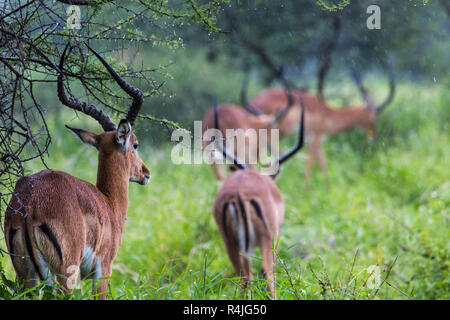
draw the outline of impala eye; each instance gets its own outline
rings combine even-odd
[[[139,144],[135,143],[134,145],[133,143],[133,147],[136,151],[138,148]]]

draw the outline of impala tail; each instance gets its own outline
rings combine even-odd
[[[256,199],[252,198],[247,199],[241,196],[240,192],[238,191],[235,197],[223,204],[222,213],[222,224],[224,229],[225,237],[232,237],[234,242],[238,243],[240,253],[248,255],[253,254],[255,247],[259,244],[257,240],[259,238],[257,234],[261,227],[265,230],[267,230],[267,226],[260,203]]]

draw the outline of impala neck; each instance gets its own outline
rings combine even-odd
[[[100,150],[99,155],[97,178],[97,187],[108,199],[112,207],[114,212],[117,216],[122,226],[125,222],[128,206],[128,198],[129,176],[127,166],[124,162],[123,157],[118,157],[113,154],[108,155],[101,151]]]
[[[366,122],[368,117],[368,113],[366,107],[361,107],[350,107],[339,109],[331,109],[331,117],[332,121],[330,121],[330,128],[331,134],[337,133],[351,129],[357,127],[364,126],[365,122]]]

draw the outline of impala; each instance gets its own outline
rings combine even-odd
[[[355,72],[353,75],[355,81],[360,91],[365,102],[363,105],[340,108],[332,108],[322,99],[318,96],[297,90],[292,90],[292,94],[294,103],[285,116],[278,123],[280,131],[280,138],[298,129],[296,120],[300,112],[300,96],[304,99],[306,107],[305,112],[305,132],[309,139],[307,161],[305,173],[305,181],[308,183],[314,163],[317,159],[325,179],[328,181],[326,159],[321,144],[321,142],[329,136],[358,127],[363,127],[372,139],[376,139],[377,135],[376,128],[376,122],[378,116],[392,100],[394,96],[395,86],[392,70],[388,69],[390,88],[388,96],[380,105],[376,106],[366,89],[362,85],[361,79]],[[287,101],[282,89],[273,88],[263,90],[247,104],[244,103],[244,107],[250,105],[249,112],[255,109],[259,109],[265,114],[273,114],[279,111]]]
[[[63,66],[68,43],[60,59],[57,83],[57,91],[59,99],[64,105],[94,118],[102,127],[104,132],[99,134],[66,126],[84,143],[95,147],[98,151],[97,182],[95,186],[61,171],[51,170],[44,170],[32,175],[23,177],[17,181],[13,195],[5,214],[4,228],[6,237],[6,242],[19,283],[31,288],[39,282],[48,278],[51,283],[56,279],[67,294],[71,291],[74,277],[93,278],[93,291],[101,299],[105,299],[113,260],[119,248],[128,208],[128,193],[129,181],[145,184],[150,180],[150,172],[137,153],[138,141],[132,130],[133,125],[143,102],[143,95],[141,91],[131,86],[115,72],[107,62],[92,49],[88,47],[101,62],[117,83],[133,100],[125,119],[121,120],[117,128],[107,115],[95,107],[66,95],[63,85]]]
[[[256,163],[252,163],[251,159],[258,160],[260,153],[260,143],[259,139],[264,129],[267,134],[267,142],[271,142],[272,129],[279,127],[278,123],[292,106],[294,101],[289,89],[285,84],[285,88],[284,93],[287,97],[285,106],[277,113],[265,115],[260,112],[255,114],[259,110],[255,109],[250,111],[233,104],[221,104],[217,106],[220,120],[218,127],[225,139],[236,139],[234,154],[240,157],[240,161],[245,163],[254,168]],[[214,128],[214,108],[211,108],[205,113],[202,124],[202,129],[203,135],[207,129]],[[216,159],[213,157],[211,160],[211,166],[216,177],[220,181],[224,180],[224,175],[218,166]],[[257,132],[257,136],[251,136],[247,129],[253,129]],[[203,148],[209,143],[206,139],[203,139]],[[245,158],[241,159],[243,154]],[[246,107],[251,109],[251,106]]]
[[[228,152],[225,147],[218,144],[217,148],[222,151],[224,156],[231,159],[238,170],[229,175],[221,187],[214,201],[213,210],[214,217],[224,242],[228,256],[238,275],[243,278],[242,289],[246,287],[248,282],[252,280],[251,263],[249,257],[254,251],[255,247],[261,247],[262,263],[262,272],[268,283],[268,290],[274,298],[274,261],[276,257],[278,238],[284,217],[284,203],[280,192],[273,180],[278,176],[279,171],[273,175],[264,175],[242,163],[234,154]],[[303,125],[304,113],[302,111],[300,121],[299,140],[296,146],[278,159],[280,165],[293,156],[303,145]],[[216,103],[215,109],[215,128],[219,129],[219,111]]]

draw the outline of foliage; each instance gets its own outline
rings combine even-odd
[[[379,141],[370,144],[358,129],[331,138],[324,144],[329,160],[330,186],[325,186],[319,173],[315,175],[309,190],[302,189],[304,157],[300,155],[284,167],[278,184],[286,202],[286,214],[277,266],[277,286],[279,299],[449,299],[448,210],[450,206],[449,137],[448,51],[448,6],[445,2],[416,0],[404,2],[382,0],[344,1],[242,1],[78,0],[92,5],[82,6],[83,28],[78,31],[65,29],[67,1],[21,1],[22,12],[10,13],[19,1],[9,0],[0,3],[0,119],[1,157],[0,210],[2,214],[10,196],[10,188],[19,176],[36,172],[46,166],[65,171],[91,182],[95,182],[96,151],[80,145],[64,127],[65,123],[98,132],[99,127],[92,119],[67,111],[56,99],[55,79],[58,72],[63,72],[74,96],[98,105],[117,119],[123,115],[130,101],[116,87],[101,65],[87,53],[83,43],[90,42],[129,81],[144,91],[146,96],[141,119],[135,126],[144,158],[152,171],[153,181],[146,187],[130,185],[130,208],[121,246],[116,260],[108,298],[116,299],[269,299],[260,274],[247,292],[241,292],[211,214],[212,201],[218,189],[208,166],[175,166],[170,161],[170,132],[179,126],[192,129],[194,120],[200,120],[217,95],[220,101],[239,104],[238,91],[245,72],[251,72],[249,96],[268,86],[275,86],[272,73],[261,63],[261,59],[242,44],[242,40],[251,42],[263,49],[277,66],[283,66],[290,81],[299,87],[307,87],[314,93],[317,71],[324,49],[333,37],[333,23],[338,16],[343,25],[332,58],[325,93],[326,100],[333,106],[351,105],[361,101],[347,73],[351,66],[366,73],[365,83],[377,101],[387,92],[387,83],[379,69],[380,62],[389,61],[399,84],[394,102],[379,116]],[[89,281],[66,297],[45,282],[35,288],[22,290],[14,279],[14,272],[8,255],[0,250],[0,299],[92,299]],[[371,4],[380,5],[382,17],[382,30],[368,30],[366,7]],[[61,52],[68,40],[74,47],[63,70],[57,66]],[[382,283],[371,287],[371,265],[380,267]],[[294,143],[294,138],[287,138],[282,145],[285,149]],[[260,262],[258,250],[253,258],[256,271]]]
[[[33,0],[27,1],[7,0],[0,3],[0,155],[2,165],[0,169],[0,210],[5,207],[5,198],[12,190],[14,182],[24,174],[24,163],[39,157],[44,163],[44,157],[51,142],[51,135],[46,122],[46,113],[52,110],[40,100],[39,88],[53,89],[50,95],[53,105],[60,107],[54,84],[59,73],[67,78],[78,80],[81,85],[75,88],[75,97],[84,94],[89,103],[103,107],[107,112],[122,116],[126,113],[123,104],[130,105],[128,95],[117,91],[115,83],[104,69],[96,60],[88,58],[84,44],[101,45],[103,52],[127,46],[134,41],[140,48],[164,46],[171,49],[180,47],[183,41],[174,31],[177,25],[188,22],[201,25],[207,32],[214,32],[218,30],[215,25],[215,13],[226,0],[216,0],[200,5],[194,0],[170,2],[155,0],[126,1],[82,0],[41,1]],[[164,82],[157,83],[149,77],[159,69],[131,68],[113,58],[104,57],[114,68],[125,77],[139,78],[139,86],[147,98],[157,92]],[[154,121],[168,127],[178,128],[178,124],[163,117],[159,119],[152,116],[140,115],[144,119]],[[67,43],[71,44],[65,66],[59,66],[60,56]],[[74,28],[70,28],[76,18],[80,18],[79,24]],[[146,25],[144,21],[152,24],[152,30],[141,28]],[[77,10],[67,4],[77,4]]]
[[[286,215],[281,234],[276,280],[278,299],[449,299],[449,243],[450,173],[448,163],[450,146],[448,112],[449,95],[445,85],[399,83],[397,97],[379,118],[380,138],[374,143],[369,143],[364,135],[357,130],[329,139],[325,144],[329,165],[330,185],[324,185],[319,169],[313,176],[309,191],[303,188],[304,151],[285,165],[277,183],[283,195],[286,206]],[[239,290],[239,282],[226,255],[224,246],[212,216],[212,202],[218,188],[208,165],[174,165],[169,160],[170,148],[157,149],[150,144],[141,142],[141,155],[150,168],[153,179],[146,187],[130,184],[130,206],[121,246],[113,270],[108,299],[269,299],[262,276],[256,273],[250,290],[245,293]],[[91,169],[96,166],[96,151],[79,143],[63,125],[69,121],[71,126],[91,126],[95,123],[71,118],[71,113],[62,113],[62,120],[49,120],[50,130],[56,133],[48,161],[52,168],[69,171],[75,176],[94,182],[97,174]],[[0,261],[4,269],[0,291],[3,298],[28,298],[19,295],[9,257],[5,254]],[[90,280],[66,299],[90,299]],[[42,285],[27,294],[44,299],[63,298],[57,294],[42,290]],[[369,266],[379,266],[381,281],[380,285],[371,285]],[[371,78],[373,93],[385,92],[385,83]],[[260,254],[258,249],[253,258],[254,270],[259,270]],[[286,149],[295,142],[295,136],[283,141],[282,148]],[[33,173],[43,167],[38,160],[28,168]],[[352,100],[360,99],[354,91],[350,91]]]
[[[255,68],[261,69],[261,64],[257,57],[240,44],[235,42],[236,37],[251,40],[266,50],[275,62],[287,66],[289,74],[297,78],[310,76],[308,72],[314,67],[321,55],[324,46],[333,35],[333,21],[336,16],[340,18],[342,25],[342,30],[338,40],[338,45],[333,55],[333,72],[348,70],[351,65],[368,72],[372,67],[379,68],[380,62],[389,59],[397,73],[406,73],[409,77],[420,78],[445,78],[447,61],[446,54],[449,50],[447,38],[448,18],[445,1],[436,1],[425,3],[420,0],[405,1],[371,0],[353,1],[349,4],[345,1],[322,1],[318,4],[313,1],[267,1],[245,2],[238,6],[224,7],[224,14],[218,17],[218,25],[224,30],[232,33],[219,33],[214,37],[214,41],[209,41],[195,32],[195,28],[186,31],[185,44],[195,44],[209,43],[211,50],[216,56],[224,54],[240,63],[242,68],[248,62]],[[381,11],[381,30],[368,30],[366,23],[368,17],[367,8],[371,5],[378,5]],[[324,10],[323,6],[331,8],[343,4],[339,11]]]
[[[338,3],[331,3],[321,0],[319,0],[315,3],[321,7],[326,10],[331,11],[337,11],[341,10],[351,3],[350,2],[349,0],[344,0]]]

